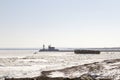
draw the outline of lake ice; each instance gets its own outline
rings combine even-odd
[[[28,77],[33,77],[38,76],[40,75],[42,71],[53,70],[59,69],[63,69],[67,67],[75,66],[89,63],[103,61],[103,60],[114,59],[120,59],[120,52],[101,52],[101,54],[85,54],[87,55],[81,54],[74,54],[74,52],[39,52],[35,50],[0,50],[0,78],[6,77],[10,78],[15,77],[13,78]],[[33,53],[38,52],[35,54]]]

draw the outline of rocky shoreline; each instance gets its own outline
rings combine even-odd
[[[5,78],[5,80],[116,80],[120,79],[120,59],[113,59],[109,60],[105,60],[100,62],[96,62],[88,64],[87,64],[76,66],[71,67],[57,70],[43,71],[42,71],[40,76],[31,78]]]

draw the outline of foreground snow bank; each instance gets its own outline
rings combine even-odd
[[[74,78],[79,77],[85,74],[89,74],[93,76],[97,76],[95,77],[96,79],[101,78],[115,80],[119,80],[120,78],[120,59],[112,59],[110,60],[106,60],[99,62],[92,63],[88,64],[81,65],[72,67],[59,70],[47,71],[46,71],[42,74],[46,74],[47,77],[63,77]],[[60,75],[58,74],[59,72],[60,74]],[[56,75],[57,74],[59,75]]]

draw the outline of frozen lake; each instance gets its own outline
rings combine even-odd
[[[101,54],[74,54],[74,52],[39,52],[36,50],[0,50],[0,78],[5,77],[18,77],[16,78],[23,77],[30,77],[39,76],[41,73],[41,71],[52,70],[58,69],[62,69],[66,67],[68,67],[80,65],[94,62],[98,62],[103,60],[114,59],[120,59],[120,52],[101,52]],[[36,54],[33,53],[37,52],[36,53]]]
[[[8,58],[13,57],[23,57],[33,55],[33,53],[37,51],[38,50],[0,50],[0,58],[5,58],[10,57]]]

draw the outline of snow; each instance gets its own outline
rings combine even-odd
[[[106,76],[112,78],[114,78],[114,80],[118,80],[118,77],[120,80],[120,62],[117,62],[109,64],[104,64],[104,69],[102,73],[101,72],[102,76]]]
[[[36,52],[36,54],[32,54],[36,51],[16,51],[12,53],[12,51],[0,51],[0,78],[7,77],[12,78],[12,77],[16,78],[33,77],[40,76],[42,71],[54,70],[61,69],[65,69],[63,68],[74,66],[86,64],[96,62],[100,62],[107,59],[115,59],[120,58],[119,53],[120,52],[112,53],[114,52],[105,53],[107,52],[102,52],[100,55],[98,54],[93,55],[91,54],[86,55],[82,54],[75,54],[72,52]],[[57,77],[61,76],[62,77],[75,76],[77,77],[87,72],[83,72],[79,73],[80,72],[76,71],[72,73],[74,74],[68,75],[66,75],[61,72],[52,72],[49,76],[53,77]],[[104,76],[109,75],[113,73],[114,74],[120,74],[118,69],[115,70],[108,70],[115,67],[116,66],[107,65],[103,67],[105,67],[105,71],[110,71],[108,72],[103,72],[105,73]],[[116,63],[113,65],[117,65],[120,64],[120,63]],[[2,54],[3,53],[5,54]],[[8,54],[10,55],[7,55]]]
[[[80,69],[76,67],[65,70],[67,71],[60,70],[56,70],[56,71],[49,73],[51,74],[47,76],[52,77],[61,77],[61,76],[62,75],[56,75],[56,73],[55,72],[62,74],[65,74],[63,75],[62,76],[62,77],[66,77],[72,78],[79,77],[84,74],[97,75],[99,79],[100,78],[108,78],[116,80],[120,79],[120,65],[119,64],[117,65],[110,65],[115,63],[107,64],[104,62],[100,62],[96,64],[92,63],[94,64],[89,64],[90,67],[93,67],[94,70],[90,71],[89,70],[88,66],[85,66],[81,65]],[[101,68],[102,69],[97,69],[96,66],[100,66]],[[118,63],[120,63],[119,61]]]
[[[65,77],[65,74],[61,72],[59,72],[55,71],[57,72],[53,72],[48,76],[51,77]]]

